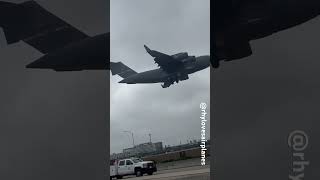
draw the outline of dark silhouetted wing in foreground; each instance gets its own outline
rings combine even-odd
[[[243,58],[251,55],[252,51],[250,41],[266,37],[278,32],[294,27],[318,16],[320,12],[320,0],[307,0],[303,1],[297,0],[259,0],[255,1],[249,0],[213,0],[212,5],[213,27],[212,31],[213,43],[212,45],[215,58],[212,58],[212,63],[214,67],[218,67],[221,60],[229,61]]]
[[[52,69],[58,71],[100,70],[109,69],[109,59],[110,55],[109,50],[109,33],[100,34],[93,37],[90,37],[82,32],[46,10],[34,1],[29,1],[18,4],[0,1],[0,27],[2,27],[7,43],[10,44],[15,43],[21,40],[32,46],[44,54],[42,57],[25,66],[28,68],[47,69]]]
[[[67,44],[81,40],[88,37],[86,34],[85,34],[49,12],[34,1],[29,1],[19,4],[10,3],[6,2],[0,2],[0,25],[3,29],[8,43],[10,44],[22,40],[32,46],[38,50],[43,53],[48,53],[63,47]]]

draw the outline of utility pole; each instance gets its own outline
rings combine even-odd
[[[132,142],[134,148],[135,146],[134,141],[134,137],[133,132],[129,131],[124,131],[122,132],[130,133],[132,137]]]
[[[149,139],[150,145],[152,143],[151,138],[151,133],[149,133]]]

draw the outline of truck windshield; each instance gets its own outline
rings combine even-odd
[[[134,163],[142,162],[142,160],[137,158],[136,159],[132,159]]]

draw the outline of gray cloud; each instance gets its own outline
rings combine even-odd
[[[113,0],[111,3],[111,61],[122,61],[130,67],[139,72],[157,67],[152,58],[144,51],[143,44],[147,44],[151,48],[167,54],[172,54],[180,52],[187,52],[192,55],[202,55],[210,53],[210,17],[209,0],[196,1],[194,0],[177,0],[173,1],[169,0],[160,1],[152,0],[139,0],[135,1],[125,0]],[[203,101],[209,103],[209,83],[210,79],[209,74],[209,69],[191,75],[189,80],[174,85],[167,89],[162,89],[160,84],[130,85],[116,83],[122,79],[116,76],[111,77],[111,152],[118,152],[127,147],[131,146],[131,139],[121,131],[130,130],[134,132],[136,143],[141,143],[149,140],[147,134],[151,132],[153,141],[162,141],[166,144],[178,144],[181,140],[183,144],[190,139],[200,139],[200,113],[199,104]]]

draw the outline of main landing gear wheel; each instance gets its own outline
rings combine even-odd
[[[162,88],[167,88],[172,84],[166,83],[162,84],[161,83]]]
[[[165,82],[163,82],[165,83],[161,85],[163,89],[164,88],[168,88],[170,85],[174,84],[175,80],[170,78],[167,78],[169,79]]]

